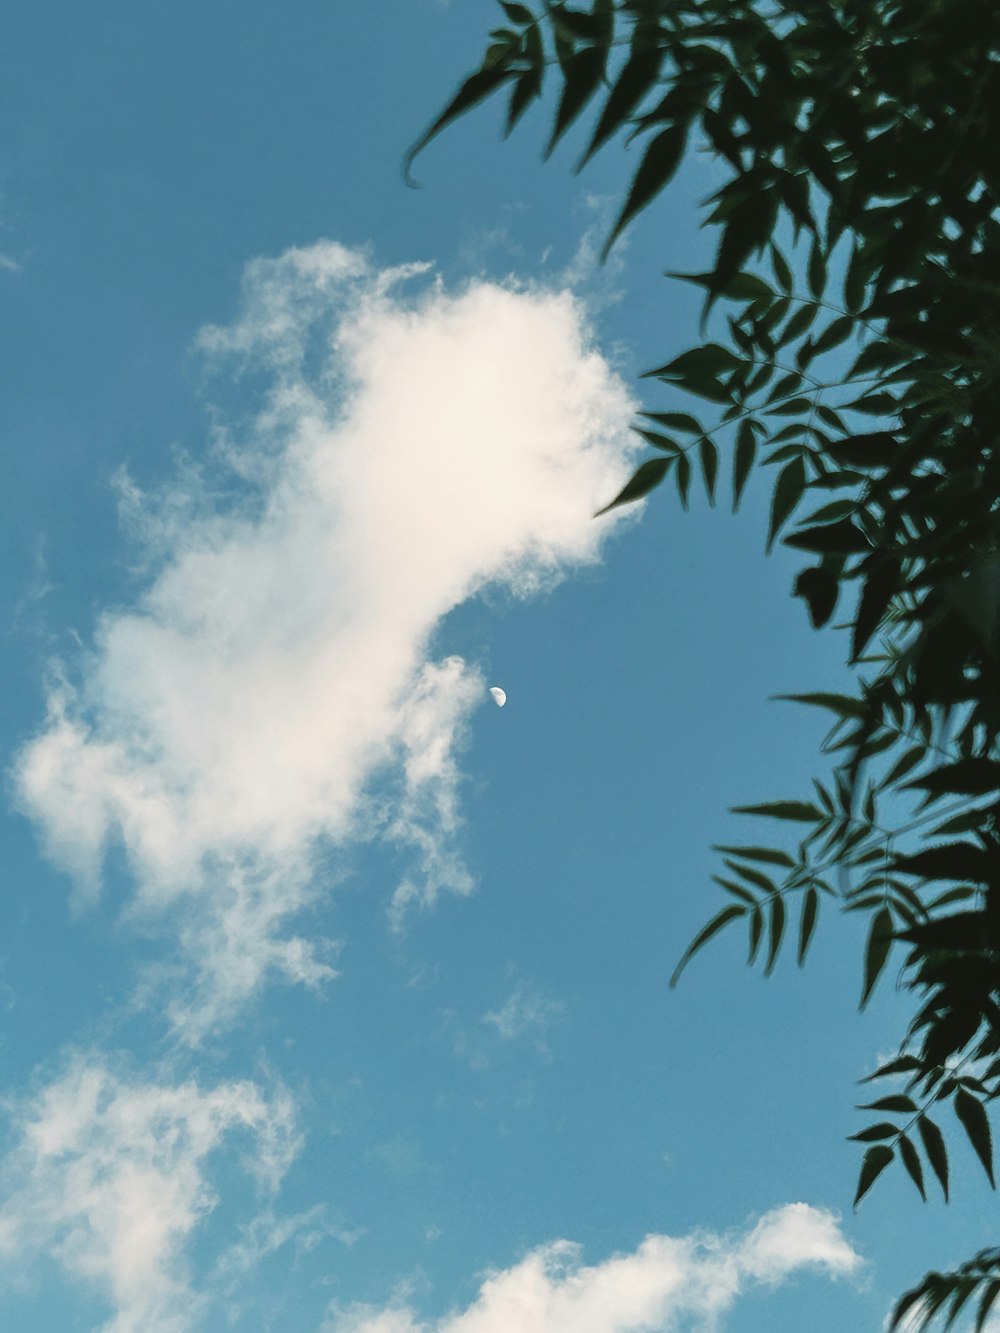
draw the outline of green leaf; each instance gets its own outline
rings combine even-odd
[[[780,348],[800,337],[813,323],[818,313],[818,308],[815,304],[809,303],[800,308],[789,320],[775,346]]]
[[[922,746],[916,746],[906,751],[895,763],[882,781],[882,786],[886,788],[892,786],[908,773],[922,761],[926,754],[926,748]]]
[[[804,412],[812,408],[813,400],[807,396],[800,396],[779,404],[774,407],[765,407],[765,415],[792,415]]]
[[[973,1333],[982,1333],[987,1319],[1000,1292],[1000,1279],[993,1279],[987,1285],[984,1290],[977,1313],[977,1317]]]
[[[512,3],[508,0],[501,0],[501,5],[510,21],[520,26],[525,26],[535,21],[535,17],[527,7],[518,3]]]
[[[828,451],[837,462],[848,467],[878,468],[890,466],[898,457],[899,445],[893,432],[875,432],[850,436],[831,444]]]
[[[775,700],[801,702],[808,705],[826,708],[843,718],[850,717],[859,718],[865,715],[865,705],[855,697],[831,692],[813,692],[801,694],[785,694],[772,696]]]
[[[675,457],[657,458],[648,460],[641,465],[630,480],[614,499],[594,515],[598,517],[617,507],[634,502],[645,496],[662,482]]]
[[[883,1144],[877,1144],[867,1150],[863,1161],[854,1202],[855,1209],[862,1199],[868,1192],[879,1176],[895,1157],[893,1149]]]
[[[1000,790],[1000,763],[983,758],[973,757],[938,766],[925,775],[906,784],[904,789],[919,789],[934,794],[979,795]]]
[[[717,343],[708,343],[683,353],[666,364],[642,373],[640,378],[682,378],[693,372],[707,372],[713,374],[737,369],[744,363],[731,350]]]
[[[504,130],[504,138],[508,137],[532,101],[539,97],[542,83],[541,67],[528,69],[520,75],[513,87],[508,108],[508,114]]]
[[[816,356],[833,348],[845,341],[849,337],[855,326],[855,321],[849,316],[842,316],[833,320],[821,334],[813,341],[813,355]]]
[[[872,1103],[861,1105],[856,1109],[885,1111],[895,1113],[916,1113],[918,1108],[911,1098],[902,1094],[895,1094],[880,1099]]]
[[[897,856],[893,863],[893,869],[925,878],[964,881],[983,884],[988,883],[993,872],[988,854],[982,849],[970,843],[962,841],[928,847],[910,855]]]
[[[964,1088],[959,1088],[954,1099],[954,1110],[982,1164],[992,1188],[996,1188],[993,1167],[992,1140],[988,1117],[982,1102],[971,1094]]]
[[[751,419],[744,419],[739,426],[734,457],[733,480],[733,512],[737,510],[748,478],[755,460],[757,449],[756,436]]]
[[[623,67],[608,97],[591,140],[576,169],[578,173],[594,155],[622,125],[656,81],[665,53],[657,46],[643,46],[632,54]],[[620,220],[616,233],[624,225]]]
[[[776,536],[800,500],[806,481],[806,470],[801,455],[792,459],[782,470],[777,479],[772,499],[770,522],[766,550],[770,551]]]
[[[863,395],[849,403],[843,405],[844,409],[875,416],[897,416],[900,405],[899,399],[893,394],[889,392],[876,392]]]
[[[791,293],[793,286],[792,273],[785,259],[776,246],[772,243],[769,248],[770,257],[774,273],[780,287],[786,293]]]
[[[807,822],[819,822],[823,817],[822,812],[813,804],[801,801],[787,800],[747,806],[731,807],[732,812],[765,816],[788,821]]]
[[[783,935],[786,915],[784,901],[780,894],[775,894],[770,900],[769,925],[769,946],[768,955],[765,967],[765,975],[770,975],[774,968]]]
[[[762,938],[764,921],[763,912],[759,906],[755,906],[749,917],[748,938],[748,965],[752,965],[756,958]]]
[[[853,313],[857,313],[862,307],[867,286],[863,253],[855,241],[848,265],[844,285],[844,297],[846,309]]]
[[[785,852],[780,850],[753,846],[736,846],[714,845],[713,850],[729,855],[739,856],[744,859],[791,868],[795,868],[796,862]]]
[[[882,1122],[867,1128],[859,1133],[849,1136],[849,1141],[868,1142],[877,1142],[896,1137],[900,1133],[899,1126],[889,1122]]]
[[[775,294],[770,286],[759,276],[746,271],[735,273],[719,294],[724,298],[742,301],[753,301],[765,298],[773,298]],[[665,276],[695,284],[707,290],[711,287],[713,274],[709,272],[691,274],[670,270],[663,272]]]
[[[872,917],[865,953],[864,982],[860,1008],[864,1008],[885,965],[891,948],[894,923],[890,909],[884,906]]]
[[[586,46],[566,58],[562,65],[564,85],[553,124],[552,132],[544,154],[545,161],[550,157],[560,139],[575,122],[600,85],[606,65],[606,52],[598,46]]]
[[[631,427],[634,431],[653,447],[675,455],[683,452],[682,446],[676,441],[669,437],[656,432],[647,431],[639,427]]]
[[[616,239],[635,215],[649,204],[654,197],[663,189],[675,173],[682,159],[686,142],[687,130],[686,125],[675,125],[663,130],[652,139],[633,180],[624,206],[614,227],[603,248],[602,261],[606,258]]]
[[[651,420],[664,427],[682,430],[697,435],[704,434],[703,426],[692,416],[684,413],[660,413],[643,411],[639,415]]]
[[[862,531],[848,518],[837,522],[820,524],[793,532],[782,539],[784,545],[820,554],[846,555],[859,554],[870,551],[870,543]]]
[[[714,443],[708,437],[704,436],[698,442],[699,455],[705,487],[710,504],[714,504],[715,496],[715,488],[718,469],[718,451]]]
[[[863,1084],[873,1081],[878,1078],[896,1076],[905,1073],[911,1073],[921,1070],[923,1066],[920,1060],[913,1056],[905,1055],[896,1058],[879,1067],[871,1074],[859,1081]]]
[[[706,924],[688,947],[677,966],[669,983],[671,988],[675,987],[683,970],[694,955],[729,923],[735,919],[746,914],[746,908],[737,904],[730,904],[722,910]]]
[[[818,629],[828,622],[834,611],[838,600],[840,584],[835,574],[824,566],[803,569],[796,577],[793,590],[794,595],[806,599],[811,625]]]
[[[929,1162],[942,1188],[945,1201],[947,1202],[949,1195],[948,1181],[949,1177],[947,1153],[943,1136],[938,1126],[925,1115],[921,1115],[917,1122],[917,1127]]]
[[[817,235],[813,242],[810,253],[807,272],[810,294],[817,300],[821,299],[826,286],[826,264],[821,243]]]
[[[819,900],[818,890],[811,885],[804,895],[800,920],[800,927],[798,953],[798,963],[800,967],[804,964],[806,956],[814,931],[818,914]]]
[[[857,662],[875,631],[881,623],[898,588],[900,575],[898,564],[891,560],[887,560],[874,566],[865,579],[852,632],[851,663]]]
[[[477,71],[464,81],[452,99],[426,132],[422,135],[406,154],[403,167],[404,177],[409,185],[415,185],[411,175],[412,164],[425,147],[449,124],[484,100],[504,83],[516,77],[517,72],[499,63],[490,68]]]
[[[926,1202],[926,1195],[922,1168],[918,1153],[912,1142],[907,1135],[903,1133],[899,1140],[899,1149],[905,1168],[916,1186],[922,1199]]]

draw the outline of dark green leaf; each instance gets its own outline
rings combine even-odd
[[[703,477],[707,495],[710,503],[714,504],[716,479],[718,468],[718,452],[714,443],[707,437],[703,437],[698,441],[699,454]]]
[[[753,846],[736,846],[714,845],[713,850],[726,854],[738,856],[746,860],[752,860],[767,864],[772,864],[793,869],[796,863],[786,852],[780,850]]]
[[[912,1073],[923,1068],[921,1063],[916,1057],[907,1055],[898,1057],[877,1068],[873,1073],[860,1080],[861,1083],[867,1083],[879,1078],[895,1076],[906,1073]]]
[[[821,244],[817,235],[814,239],[811,249],[808,264],[808,281],[810,293],[817,301],[822,298],[826,284],[826,265]]]
[[[918,1153],[912,1142],[904,1133],[900,1138],[899,1143],[900,1154],[907,1171],[917,1188],[922,1199],[926,1202],[926,1195],[923,1177],[923,1172]]]
[[[674,460],[673,457],[651,459],[643,463],[622,490],[611,502],[596,513],[595,518],[619,506],[639,500],[660,484]]]
[[[992,1188],[996,1188],[993,1167],[992,1141],[988,1117],[983,1104],[964,1088],[959,1088],[954,1099],[954,1110],[983,1166]]]
[[[857,1109],[885,1111],[895,1113],[916,1113],[918,1108],[911,1098],[902,1094],[895,1094],[880,1099],[872,1103],[860,1105]]]
[[[866,1151],[861,1168],[857,1190],[854,1201],[855,1208],[870,1189],[878,1177],[894,1158],[893,1149],[883,1144],[877,1144]]]
[[[677,966],[670,980],[670,986],[674,988],[683,970],[694,955],[710,940],[729,923],[746,912],[745,907],[732,903],[721,911],[706,924],[688,947]]]
[[[501,5],[510,21],[520,26],[524,26],[534,21],[534,14],[525,6],[518,3],[512,3],[508,0],[501,0]]]
[[[929,1162],[942,1188],[945,1200],[948,1201],[949,1193],[948,1183],[949,1177],[947,1153],[943,1136],[937,1125],[924,1114],[917,1120],[917,1127]]]
[[[970,758],[939,766],[923,776],[904,785],[906,789],[919,789],[934,794],[979,795],[1000,790],[1000,763],[983,758]]]
[[[743,363],[731,350],[715,343],[709,343],[685,352],[664,365],[643,373],[640,378],[658,377],[663,379],[674,378],[682,378],[689,373],[705,371],[713,374],[738,369]]]
[[[778,533],[800,500],[806,479],[805,467],[801,457],[794,457],[782,470],[778,477],[773,494],[768,536],[766,548],[769,552]]]
[[[899,445],[893,432],[875,432],[850,436],[830,445],[829,452],[838,463],[851,467],[877,468],[890,466],[898,457]]]
[[[505,139],[509,135],[532,101],[540,95],[542,81],[540,68],[528,68],[517,80],[512,90],[504,132]]]
[[[638,427],[632,427],[633,430],[652,446],[672,454],[679,454],[683,452],[683,448],[678,442],[660,433],[648,431]]]
[[[677,429],[698,435],[704,434],[702,425],[692,416],[684,413],[667,413],[641,412],[640,415],[649,419],[664,427]]]
[[[804,964],[809,945],[814,931],[817,918],[819,902],[819,895],[815,887],[810,886],[803,897],[802,909],[800,921],[800,928],[798,954],[798,963],[800,967]]]
[[[736,446],[734,454],[733,485],[733,511],[736,511],[755,460],[757,450],[756,437],[751,419],[745,419],[738,429]]]
[[[658,46],[644,46],[633,53],[623,67],[608,97],[589,145],[577,167],[578,172],[622,125],[640,101],[649,91],[656,81],[664,54]],[[625,224],[620,220],[615,233]]]
[[[775,894],[770,900],[769,925],[769,946],[768,955],[765,967],[765,975],[770,975],[775,964],[783,935],[786,913],[783,899],[779,894]]]
[[[818,629],[828,622],[834,611],[838,600],[840,584],[838,578],[827,568],[820,566],[804,569],[797,575],[794,585],[794,595],[806,599],[811,625]]]
[[[764,298],[773,298],[774,293],[771,287],[760,277],[748,272],[736,272],[719,293],[724,298],[743,301],[752,301]],[[675,271],[665,271],[665,276],[692,283],[708,290],[711,286],[713,274],[709,272],[692,274]]]
[[[687,454],[682,454],[677,457],[676,478],[679,496],[682,507],[686,510],[688,506],[688,499],[691,480],[691,465]]]
[[[788,821],[807,822],[817,822],[823,818],[822,812],[815,806],[807,802],[787,800],[747,806],[733,807],[731,812],[765,816]]]
[[[895,562],[888,560],[875,566],[865,579],[852,632],[851,661],[857,662],[873,634],[880,624],[898,588],[899,580],[899,567]]]
[[[478,71],[466,79],[452,99],[431,126],[409,150],[404,160],[404,176],[409,184],[415,184],[410,174],[413,162],[420,153],[445,127],[486,98],[504,83],[516,77],[516,72],[501,64]]]
[[[818,307],[814,304],[810,303],[805,305],[792,315],[776,344],[779,349],[793,341],[804,333],[814,321],[818,312]]]
[[[865,952],[864,981],[860,1007],[864,1008],[887,961],[892,942],[893,920],[890,909],[884,906],[873,916],[870,928]]]
[[[631,219],[659,193],[674,175],[683,156],[687,133],[686,125],[669,126],[655,136],[649,144],[644,157],[633,180],[623,209],[603,249],[602,258],[606,257],[614,242]]]
[[[820,554],[849,555],[866,552],[871,549],[868,540],[858,527],[848,518],[838,522],[821,524],[793,532],[783,538],[783,543],[788,546]]]
[[[791,293],[793,284],[792,274],[788,265],[778,248],[772,243],[769,248],[772,267],[779,285],[784,292]]]
[[[893,869],[926,878],[949,880],[962,880],[986,884],[992,874],[989,856],[982,849],[968,842],[956,842],[925,848],[911,855],[897,856],[893,864]]]
[[[762,909],[756,905],[749,917],[748,952],[748,965],[752,965],[757,957],[763,933],[764,919]]]
[[[896,1137],[900,1133],[899,1126],[889,1122],[882,1122],[869,1127],[862,1131],[849,1137],[850,1141],[867,1142],[877,1142]]]
[[[993,1279],[985,1286],[977,1313],[977,1317],[973,1333],[982,1333],[987,1319],[1000,1292],[1000,1279]]]
[[[586,46],[563,61],[564,86],[554,121],[552,133],[544,154],[546,159],[551,155],[558,142],[579,116],[600,85],[605,69],[606,53],[598,46]]]
[[[865,705],[855,697],[831,692],[813,692],[801,694],[786,694],[771,696],[777,700],[800,702],[809,705],[827,708],[842,718],[850,717],[859,718],[865,715]]]
[[[849,337],[855,326],[855,321],[849,316],[842,316],[833,320],[827,327],[813,342],[813,354],[818,355],[827,351],[845,341]]]

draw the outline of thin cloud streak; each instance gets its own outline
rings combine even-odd
[[[121,846],[135,886],[125,911],[141,929],[163,929],[181,944],[158,976],[170,978],[165,1010],[176,1033],[192,1042],[238,1018],[270,977],[317,988],[333,978],[333,943],[291,926],[337,874],[336,850],[376,836],[409,849],[412,866],[390,899],[393,926],[443,892],[469,893],[475,880],[460,855],[460,749],[485,685],[473,663],[433,657],[434,634],[450,611],[491,584],[522,598],[551,587],[573,567],[598,560],[603,539],[632,515],[594,522],[590,515],[624,482],[632,452],[629,394],[592,343],[582,304],[567,291],[473,282],[452,293],[421,264],[380,272],[361,254],[327,242],[248,265],[238,318],[203,332],[198,345],[211,364],[244,385],[269,384],[252,416],[217,420],[214,460],[227,468],[225,502],[191,465],[153,498],[121,478],[123,513],[147,555],[148,585],[133,607],[101,615],[91,649],[75,663],[53,663],[46,724],[17,756],[12,777],[21,808],[34,820],[47,855],[73,877],[82,906],[98,897],[107,850]]]

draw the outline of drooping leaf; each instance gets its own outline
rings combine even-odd
[[[854,1202],[855,1209],[862,1199],[869,1191],[876,1180],[894,1158],[894,1149],[884,1144],[877,1144],[868,1149],[863,1160]]]
[[[819,355],[830,350],[843,342],[848,338],[855,327],[855,321],[849,316],[840,316],[832,321],[827,327],[813,342],[813,355]]]
[[[946,1203],[949,1196],[949,1173],[947,1153],[943,1136],[937,1124],[925,1115],[921,1115],[917,1122],[917,1127],[929,1162],[941,1186]]]
[[[614,242],[635,215],[649,204],[654,197],[663,189],[675,173],[683,156],[687,134],[686,125],[673,125],[663,130],[652,139],[633,180],[624,206],[603,248],[602,260],[606,258]]]
[[[755,460],[757,449],[756,436],[751,419],[747,418],[742,421],[738,430],[734,456],[733,479],[733,513],[737,509]]]
[[[834,611],[838,600],[840,585],[838,577],[830,570],[823,565],[802,570],[797,576],[794,585],[794,595],[802,597],[806,600],[811,624],[815,628],[820,628],[828,622]]]
[[[883,1122],[871,1126],[856,1134],[849,1136],[849,1141],[868,1142],[878,1142],[893,1138],[900,1134],[899,1126],[889,1122]]]
[[[864,968],[864,981],[860,1007],[864,1008],[887,961],[892,942],[893,920],[890,909],[884,906],[873,915],[866,946]]]
[[[817,300],[821,299],[826,285],[826,264],[822,245],[817,235],[811,247],[807,272],[809,289],[812,296]]]
[[[901,1134],[899,1141],[900,1154],[907,1171],[919,1192],[922,1199],[926,1202],[926,1195],[924,1183],[922,1166],[916,1149],[912,1142],[906,1134]]]
[[[656,81],[664,56],[663,50],[654,45],[644,45],[632,53],[622,69],[603,108],[592,138],[576,169],[578,173],[594,155],[622,125]]]
[[[805,466],[800,456],[795,456],[782,470],[778,477],[772,498],[770,521],[766,549],[769,553],[778,533],[793,511],[800,499],[805,486],[806,478]]]
[[[635,502],[646,495],[662,482],[668,470],[675,460],[676,456],[672,455],[666,458],[657,458],[648,460],[641,465],[630,480],[614,499],[594,515],[598,517],[619,506]]]
[[[780,894],[774,894],[770,900],[769,923],[769,945],[768,954],[765,966],[765,975],[769,975],[773,970],[776,961],[783,935],[786,916],[784,901]]]
[[[817,919],[819,903],[819,895],[817,889],[811,885],[803,896],[797,961],[800,967],[804,964],[809,946],[813,935]]]
[[[484,100],[506,82],[517,77],[518,72],[501,63],[475,72],[464,81],[452,99],[426,132],[418,139],[405,156],[403,171],[408,184],[415,185],[411,175],[412,164],[425,147],[448,125]]]
[[[606,52],[598,46],[584,46],[566,59],[563,64],[564,85],[554,120],[552,132],[544,154],[546,160],[550,157],[559,141],[578,118],[599,87],[605,70]]]
[[[698,443],[699,455],[706,492],[710,503],[714,505],[716,480],[718,469],[718,451],[714,443],[707,436],[703,436]]]
[[[852,632],[851,651],[851,662],[857,661],[881,622],[899,586],[899,566],[893,560],[886,560],[874,566],[865,579]]]
[[[779,285],[784,292],[789,293],[793,290],[793,282],[791,270],[779,249],[772,243],[769,248],[770,256],[773,270]]]
[[[992,1279],[984,1288],[977,1314],[974,1333],[983,1333],[988,1317],[997,1298],[1000,1294],[1000,1279]]]
[[[961,1086],[956,1092],[953,1105],[956,1114],[982,1164],[992,1188],[996,1188],[993,1167],[992,1140],[988,1116],[982,1102]]]
[[[730,904],[709,921],[696,936],[683,955],[670,980],[671,989],[676,985],[684,968],[695,954],[730,922],[737,918],[746,914],[746,908],[737,904]]]

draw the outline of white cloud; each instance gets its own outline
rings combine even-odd
[[[448,612],[492,583],[523,597],[550,586],[575,565],[593,561],[618,518],[593,522],[590,515],[624,482],[631,452],[628,393],[590,341],[583,307],[569,292],[475,282],[450,293],[420,265],[379,273],[360,253],[324,242],[248,265],[238,319],[200,335],[201,351],[247,384],[270,383],[256,414],[216,428],[214,459],[227,467],[225,501],[191,464],[153,501],[121,479],[123,514],[145,546],[149,584],[134,606],[102,615],[91,651],[70,667],[54,664],[45,726],[17,757],[13,778],[21,807],[35,820],[48,855],[74,877],[81,904],[97,895],[108,846],[121,844],[136,885],[128,910],[144,929],[174,923],[188,971],[168,1011],[175,1028],[192,1040],[236,1015],[270,974],[315,987],[334,975],[324,943],[289,933],[289,919],[313,903],[332,874],[330,849],[377,834],[411,849],[414,864],[393,898],[393,920],[445,890],[467,894],[474,883],[458,852],[460,773],[454,757],[470,713],[487,696],[476,668],[456,658],[433,659],[433,636]]]
[[[579,1245],[561,1240],[535,1250],[511,1268],[487,1275],[473,1303],[438,1320],[423,1321],[404,1299],[382,1309],[362,1305],[331,1312],[322,1333],[512,1333],[665,1333],[698,1318],[700,1328],[713,1327],[752,1283],[777,1284],[801,1267],[815,1268],[835,1277],[856,1273],[862,1261],[844,1237],[833,1214],[798,1202],[768,1212],[748,1233],[738,1237],[704,1234],[678,1239],[662,1235],[647,1236],[634,1253],[614,1256],[592,1267],[581,1264]]]
[[[205,1090],[192,1082],[143,1080],[112,1072],[103,1061],[75,1057],[65,1072],[15,1113],[16,1145],[4,1164],[0,1217],[0,1262],[17,1270],[37,1254],[55,1258],[72,1278],[85,1282],[107,1301],[114,1312],[103,1333],[181,1333],[198,1325],[207,1296],[191,1289],[184,1246],[215,1205],[215,1195],[206,1176],[207,1161],[241,1130],[245,1141],[244,1166],[265,1193],[273,1194],[299,1146],[292,1099],[280,1089],[269,1094],[250,1081],[227,1082]]]
[[[537,1042],[542,1042],[545,1033],[551,1024],[563,1015],[565,1007],[562,1002],[550,999],[523,980],[516,982],[507,998],[497,1011],[488,1011],[481,1020],[494,1028],[502,1040],[511,1041],[527,1034],[534,1036]]]

